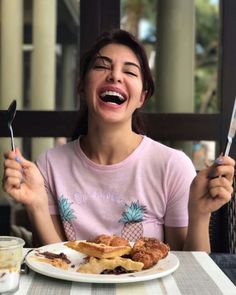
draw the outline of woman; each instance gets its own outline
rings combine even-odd
[[[81,65],[79,92],[85,106],[80,112],[78,127],[72,142],[54,148],[41,155],[35,164],[24,159],[18,149],[5,155],[5,168],[3,187],[15,200],[25,205],[42,244],[47,244],[72,239],[91,239],[100,234],[118,234],[132,241],[142,236],[151,236],[159,238],[169,244],[172,250],[199,250],[210,251],[208,228],[211,212],[216,210],[229,201],[232,193],[232,182],[234,170],[234,160],[228,157],[219,157],[212,166],[195,176],[195,170],[189,158],[183,153],[165,146],[143,135],[140,127],[139,110],[153,93],[154,86],[145,51],[139,42],[130,34],[121,30],[103,34],[86,55]]]

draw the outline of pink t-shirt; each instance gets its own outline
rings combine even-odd
[[[39,157],[37,164],[44,178],[49,200],[49,210],[52,215],[60,214],[66,235],[68,239],[91,239],[100,234],[114,234],[123,236],[131,241],[143,236],[150,236],[164,239],[163,226],[178,227],[186,227],[188,223],[188,214],[187,210],[190,184],[196,173],[191,160],[182,152],[168,147],[145,136],[144,135],[142,142],[126,159],[119,163],[111,165],[103,165],[97,164],[88,159],[81,149],[79,139],[51,149]]]

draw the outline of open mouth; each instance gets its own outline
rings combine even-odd
[[[100,98],[101,96],[102,101],[106,102],[120,105],[126,101],[126,98],[124,96],[117,92],[113,91],[103,91],[105,92],[101,93]]]

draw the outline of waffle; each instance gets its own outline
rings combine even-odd
[[[124,245],[118,246],[110,246],[103,243],[98,243],[83,241],[77,242],[79,241],[70,241],[64,244],[66,245],[66,246],[84,254],[94,257],[99,258],[111,258],[118,257],[129,254],[131,251],[131,246],[122,246]]]
[[[106,270],[113,270],[117,268],[117,267],[121,267],[125,269],[126,272],[134,272],[141,271],[143,267],[143,263],[141,262],[137,262],[127,258],[117,257],[112,258],[108,259],[104,258],[100,259],[93,257],[89,257],[89,261],[83,264],[81,264],[77,270],[77,272],[95,274],[99,274]]]

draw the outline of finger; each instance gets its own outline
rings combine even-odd
[[[211,189],[210,188],[209,193],[212,199],[216,200],[221,206],[225,204],[230,201],[231,197],[232,197],[232,193],[224,188],[225,187],[215,187]]]
[[[220,165],[229,165],[234,167],[235,165],[235,160],[232,158],[228,156],[220,156],[215,160],[213,165],[217,166]]]
[[[220,176],[210,180],[208,186],[210,188],[218,187],[220,186],[224,187],[229,190],[233,189],[232,188],[231,180],[230,182],[226,177],[222,176]]]
[[[15,162],[19,163],[20,165],[22,156],[18,148],[17,147],[15,151],[10,151],[4,154],[5,162],[6,160],[8,164],[8,160],[11,161],[9,160],[14,161],[11,163]]]
[[[15,152],[14,151],[10,151],[4,154],[5,159],[13,160],[17,162],[26,167],[28,167],[29,166],[31,162],[25,159],[22,155],[18,147],[17,149],[16,147]]]
[[[17,147],[16,149],[15,156],[15,160],[19,163],[20,163],[23,168],[28,168],[32,166],[34,164],[30,161],[29,161],[23,157],[19,149]]]
[[[8,169],[8,168],[16,170],[20,170],[18,171],[22,170],[22,167],[20,163],[19,165],[19,163],[14,160],[16,159],[11,160],[13,159],[6,159],[4,162],[4,169]]]
[[[22,171],[20,170],[8,168],[6,168],[4,173],[4,177],[6,178],[11,177],[13,177],[21,179],[22,177]]]
[[[234,174],[234,170],[233,166],[225,165],[221,165],[219,166],[215,166],[211,167],[210,172],[208,176],[211,179],[217,178],[223,176],[229,180],[232,185]]]
[[[15,177],[7,177],[9,178],[5,178],[5,180],[3,182],[3,188],[7,193],[11,193],[12,189],[15,188],[19,189],[21,185],[21,180],[19,178]]]
[[[235,162],[231,157],[225,156],[220,156],[215,160],[213,164],[209,169],[209,173],[208,178],[211,179],[222,175],[227,177],[228,179],[228,180],[232,181],[234,176]]]
[[[226,195],[227,200],[228,198],[228,197],[232,195],[233,191],[233,188],[229,181],[224,177],[221,177],[214,179],[209,182],[209,192],[212,198],[219,196],[220,197],[224,198],[224,192]]]
[[[4,154],[4,158],[6,159],[10,159],[14,160],[16,156],[16,153],[14,151],[10,151],[5,153]]]

